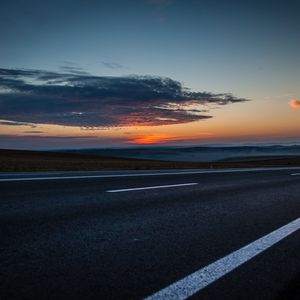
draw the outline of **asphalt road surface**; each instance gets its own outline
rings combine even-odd
[[[300,169],[274,169],[203,171],[95,172],[63,172],[0,174],[0,299],[187,299],[272,299],[299,299],[300,293],[297,289],[300,279]]]

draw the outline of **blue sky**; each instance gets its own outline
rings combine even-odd
[[[25,0],[2,0],[0,4],[0,67],[8,69],[30,69],[61,72],[86,73],[98,76],[111,76],[144,75],[167,77],[180,82],[192,91],[215,93],[231,93],[237,97],[251,99],[253,103],[238,106],[240,111],[247,109],[252,114],[261,107],[265,109],[274,103],[275,110],[282,110],[278,105],[278,100],[285,104],[292,98],[297,100],[300,96],[299,80],[300,76],[300,41],[299,37],[300,21],[298,13],[300,8],[299,1],[225,1],[163,0],[101,1],[55,0],[49,1]],[[228,116],[238,112],[231,111]],[[274,101],[267,104],[263,101]],[[276,118],[281,118],[276,112]]]
[[[299,33],[300,23],[298,13],[300,6],[298,1],[178,1],[142,1],[75,1],[58,0],[50,1],[12,1],[2,0],[0,14],[0,34],[2,41],[0,63],[2,67],[29,68],[52,70],[71,63],[97,75],[145,74],[167,76],[183,81],[193,88],[222,89],[230,89],[234,81],[239,92],[243,90],[243,82],[247,79],[251,81],[256,76],[267,76],[277,79],[277,73],[286,70],[280,79],[285,81],[287,76],[290,80],[299,74],[299,60],[300,44]],[[108,68],[102,62],[114,63],[121,68]]]

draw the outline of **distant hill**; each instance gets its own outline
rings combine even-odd
[[[119,158],[88,154],[42,151],[11,150],[0,149],[0,172],[11,172],[16,171],[20,172],[25,171],[51,171],[76,170],[80,171],[105,170],[135,170],[158,169],[165,169],[203,167],[203,165],[201,164],[178,162],[170,162],[145,160],[129,158]]]
[[[89,154],[115,157],[144,159],[170,161],[209,162],[221,161],[225,159],[234,158],[236,159],[246,157],[258,157],[281,156],[294,156],[300,155],[300,146],[298,145],[289,146],[277,145],[270,146],[206,146],[184,147],[144,147],[121,149],[92,149],[70,150],[66,152],[73,153]]]
[[[205,168],[205,169],[218,168],[242,168],[259,167],[300,166],[300,156],[282,156],[246,157],[235,159],[231,158],[226,160],[215,162],[194,162],[172,161],[148,160],[128,158],[120,158],[90,154],[70,153],[58,152],[36,151],[10,150],[0,150],[0,172],[16,172],[39,171],[86,171],[109,170],[137,170],[182,169]]]

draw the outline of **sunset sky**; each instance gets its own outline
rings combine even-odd
[[[32,0],[1,0],[0,5],[0,148],[45,149],[103,147],[129,147],[143,145],[191,145],[214,144],[292,143],[300,143],[300,1],[277,1],[128,0],[54,0],[50,1]]]

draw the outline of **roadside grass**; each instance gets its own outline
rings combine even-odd
[[[86,171],[109,170],[143,170],[166,169],[189,169],[202,168],[206,169],[213,168],[238,168],[267,167],[300,166],[300,156],[272,157],[259,157],[251,158],[233,159],[216,162],[190,162],[164,161],[128,158],[117,158],[92,155],[39,151],[13,150],[0,150],[0,172],[19,172],[42,171]]]

